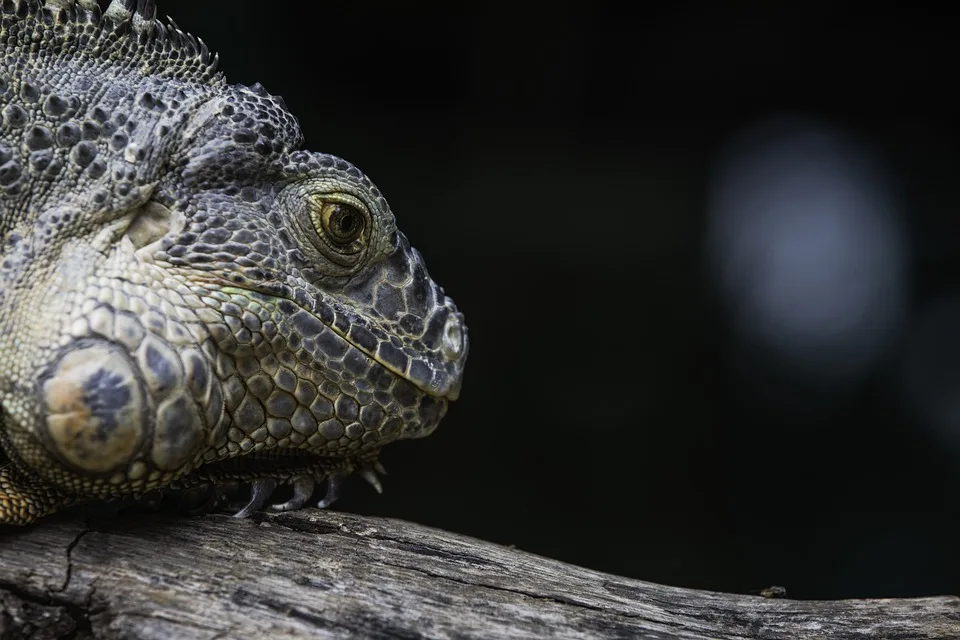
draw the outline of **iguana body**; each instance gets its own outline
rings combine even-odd
[[[372,481],[378,450],[392,440],[429,435],[458,393],[468,345],[462,315],[427,274],[421,256],[395,227],[394,217],[380,192],[361,172],[340,158],[300,150],[302,134],[281,100],[259,87],[228,86],[203,43],[155,20],[153,0],[114,0],[102,15],[94,0],[2,0],[0,95],[0,523],[24,524],[71,502],[142,494],[152,489],[233,479],[253,481],[253,499],[243,513],[262,507],[275,482],[294,484],[295,496],[284,508],[301,507],[317,480],[329,479],[327,505],[344,475],[358,469]]]

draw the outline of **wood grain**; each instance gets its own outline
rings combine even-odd
[[[402,521],[364,517],[331,511],[305,510],[244,520],[218,515],[190,518],[157,515],[111,518],[53,517],[31,528],[0,530],[0,638],[142,638],[200,640],[236,638],[635,638],[650,640],[699,639],[960,639],[960,598],[950,596],[901,600],[798,601],[708,592],[653,584],[585,569],[513,549]]]

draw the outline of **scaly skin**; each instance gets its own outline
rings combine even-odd
[[[296,497],[281,508],[299,508],[313,491],[315,481],[329,478],[327,506],[344,476],[356,470],[376,486],[377,452],[390,441],[430,435],[459,391],[468,344],[462,315],[428,275],[420,255],[398,230],[388,203],[365,175],[340,158],[301,150],[302,134],[283,102],[260,87],[228,86],[203,42],[155,20],[153,0],[114,0],[102,14],[93,0],[2,0],[0,99],[0,523],[25,524],[71,503],[235,480],[254,481],[254,497],[242,515],[262,507],[276,482],[293,484]]]

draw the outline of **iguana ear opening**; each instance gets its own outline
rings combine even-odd
[[[129,246],[141,259],[150,260],[165,236],[181,232],[185,226],[185,217],[181,212],[175,211],[155,201],[151,201],[138,209],[130,225],[125,232],[122,242],[129,242]]]

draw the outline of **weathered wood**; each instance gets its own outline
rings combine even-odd
[[[728,639],[960,639],[960,597],[943,597],[902,600],[792,601],[667,587],[588,570],[512,549],[401,521],[365,517],[329,511],[309,510],[242,520],[216,515],[192,519],[155,515],[84,521],[55,517],[28,529],[0,531],[0,638],[149,638],[166,639],[398,637],[407,638],[636,638],[664,640],[703,638]]]

